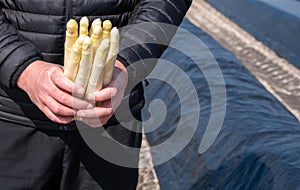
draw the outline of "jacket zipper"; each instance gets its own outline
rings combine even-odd
[[[70,18],[71,20],[72,12],[72,0],[66,0],[66,23]]]

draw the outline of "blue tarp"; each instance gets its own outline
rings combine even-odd
[[[148,79],[149,83],[145,88],[146,104],[143,113],[146,135],[150,144],[153,158],[161,189],[245,189],[300,189],[300,123],[277,99],[265,89],[253,75],[229,52],[204,32],[185,19],[178,32],[153,73]],[[173,70],[163,67],[170,63],[175,66]],[[209,149],[200,150],[203,144]],[[162,122],[158,129],[156,125]],[[172,138],[176,133],[178,138]],[[204,44],[198,42],[195,37]]]
[[[219,11],[236,23],[245,30],[272,49],[282,57],[286,59],[300,69],[300,37],[299,39],[300,31],[300,1],[296,0],[242,0],[244,1],[236,0],[207,0],[207,2],[214,6]]]

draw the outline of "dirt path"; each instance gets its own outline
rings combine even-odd
[[[145,135],[143,135],[142,147],[140,156],[139,171],[140,174],[139,181],[137,188],[137,190],[160,190],[157,177],[153,166],[150,166],[154,163],[152,163],[152,159],[149,148],[149,145],[146,139]]]
[[[272,50],[257,40],[215,9],[209,4],[202,0],[195,0],[187,15],[188,19],[194,24],[209,34],[228,50],[234,53],[234,54],[244,65],[265,87],[270,92],[280,101],[284,104],[289,111],[300,121],[300,71],[294,66],[284,59],[280,57]]]

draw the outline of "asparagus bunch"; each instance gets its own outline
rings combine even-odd
[[[64,75],[77,84],[81,86],[86,90],[86,94],[100,90],[109,84],[111,80],[114,66],[118,52],[119,44],[119,30],[115,27],[112,28],[112,23],[108,20],[103,22],[99,19],[95,19],[92,23],[90,31],[88,29],[89,25],[89,21],[87,17],[83,17],[80,21],[79,26],[79,32],[77,22],[73,19],[69,20],[67,24],[64,60]]]

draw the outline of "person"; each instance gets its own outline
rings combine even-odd
[[[141,23],[161,22],[178,26],[181,22],[192,0],[161,1],[145,0],[123,0],[117,1],[109,0],[81,1],[59,0],[54,2],[38,0],[32,1],[8,1],[0,0],[0,121],[0,189],[46,189],[73,189],[135,189],[138,178],[138,167],[130,167],[121,166],[99,156],[88,146],[78,130],[77,123],[97,129],[104,129],[114,139],[126,146],[140,148],[141,142],[140,123],[132,122],[132,130],[122,127],[114,113],[116,107],[120,106],[124,99],[129,98],[130,110],[137,120],[141,120],[140,112],[143,105],[143,86],[136,75],[141,73],[144,78],[154,66],[141,62],[139,67],[128,69],[133,63],[149,58],[159,58],[167,46],[156,44],[143,43],[142,37],[137,33],[143,33],[154,39],[158,38],[157,30],[150,30],[144,31],[134,25]],[[113,25],[119,27],[130,26],[120,32],[120,51],[115,65],[112,82],[106,87],[90,95],[85,99],[76,98],[73,93],[83,94],[84,90],[77,86],[63,75],[63,58],[66,22],[72,18],[79,21],[82,16],[87,16],[91,21],[97,18],[111,21]],[[174,32],[169,33],[162,28],[158,28],[167,36],[167,41],[171,40]],[[132,160],[138,160],[138,153],[131,155]],[[137,42],[134,46],[126,47],[128,42]],[[94,101],[103,103],[94,105]],[[99,119],[102,125],[99,127]]]

